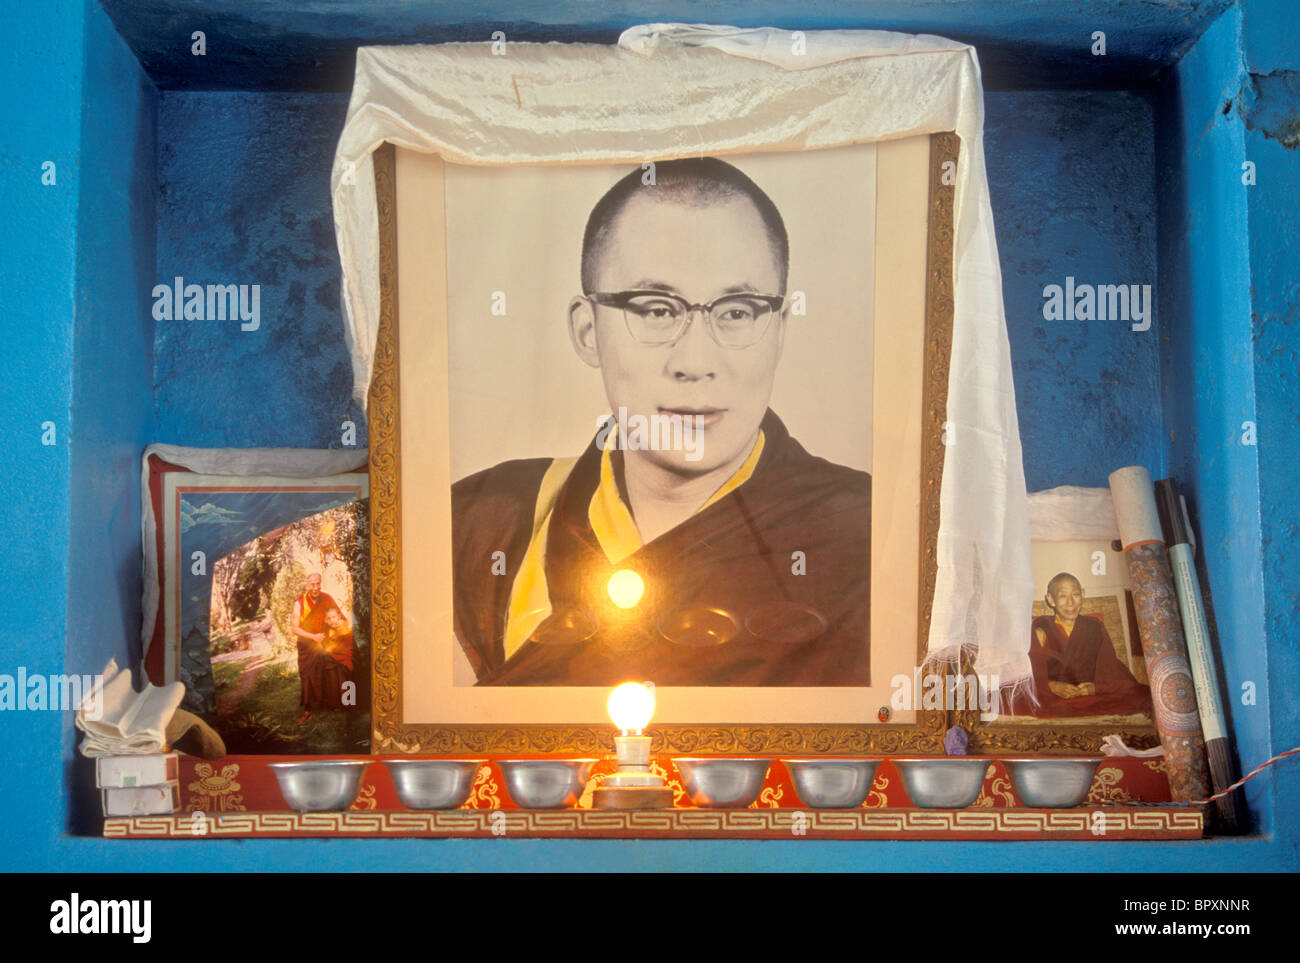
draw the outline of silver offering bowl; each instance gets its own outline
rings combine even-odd
[[[519,806],[529,809],[553,809],[571,807],[576,804],[584,789],[596,759],[505,759],[496,761],[503,771],[510,796]]]
[[[881,759],[797,758],[783,760],[791,775],[799,797],[808,807],[843,809],[856,808],[861,806],[871,788]]]
[[[1040,757],[1030,758],[1001,759],[1011,778],[1017,795],[1023,805],[1033,808],[1067,808],[1080,805],[1087,796],[1097,769],[1103,760],[1099,758],[1077,757]]]
[[[948,809],[960,809],[971,805],[979,795],[989,763],[988,759],[980,757],[953,756],[949,757],[931,757],[897,758],[892,760],[899,770],[908,796],[916,806],[923,808]]]
[[[362,776],[370,760],[317,760],[319,761],[274,763],[268,765],[276,775],[282,795],[291,809],[300,812],[344,811],[351,805],[358,793]]]
[[[425,759],[414,759],[384,760],[397,794],[403,805],[412,810],[442,810],[459,808],[468,798],[472,789],[475,775],[486,760],[479,759],[469,760]]]
[[[687,793],[697,806],[709,808],[746,808],[757,798],[772,761],[766,758],[714,757],[684,757],[674,759]]]

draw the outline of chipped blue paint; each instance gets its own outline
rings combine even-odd
[[[1253,131],[1258,131],[1289,149],[1300,149],[1300,70],[1279,70],[1265,74],[1251,73],[1250,87],[1242,99],[1242,112],[1248,128]]]

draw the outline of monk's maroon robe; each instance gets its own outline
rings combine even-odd
[[[1119,661],[1104,623],[1098,617],[1079,614],[1068,637],[1053,615],[1039,616],[1033,620],[1029,652],[1039,704],[1035,715],[1057,717],[1132,713],[1151,710],[1149,690],[1136,681],[1124,664]],[[1048,682],[1076,684],[1093,683],[1096,694],[1065,699],[1052,692]],[[1038,644],[1037,629],[1042,629],[1046,637],[1045,644]]]
[[[579,458],[560,491],[546,533],[546,575],[552,613],[508,660],[503,646],[510,594],[530,540],[539,484],[551,461],[538,459],[507,462],[464,479],[453,486],[453,563],[455,632],[481,685],[613,685],[632,679],[679,686],[861,686],[869,684],[870,475],[810,455],[769,409],[762,424],[766,442],[753,473],[744,484],[615,565],[607,561],[588,520],[589,505],[599,482],[601,450],[593,442]],[[631,615],[614,608],[606,592],[609,576],[621,568],[641,574],[647,590]],[[495,552],[504,552],[506,574],[493,574]],[[612,453],[623,500],[621,452]]]
[[[350,665],[346,665],[330,652],[329,638],[320,643],[298,636],[297,640],[298,666],[301,688],[301,708],[313,710],[331,710],[344,708],[342,703],[343,685],[349,678]],[[338,606],[329,594],[320,591],[316,604],[312,607],[305,593],[298,598],[300,616],[299,627],[308,632],[318,634],[328,632],[324,619],[326,611]],[[350,664],[350,653],[347,658]]]

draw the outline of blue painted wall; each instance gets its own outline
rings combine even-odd
[[[157,441],[205,447],[342,447],[342,422],[350,420],[356,425],[356,446],[366,446],[365,417],[350,397],[353,374],[343,340],[338,258],[329,193],[329,169],[346,112],[347,96],[331,94],[168,93],[162,94],[158,129],[159,217],[157,265],[159,284],[181,275],[187,282],[261,285],[259,328],[245,331],[239,321],[161,321],[155,326]]]
[[[96,586],[93,606],[74,591],[68,606],[68,670],[79,673],[99,672],[110,657],[123,658],[121,639],[132,640],[125,653],[130,664],[140,659],[140,504],[138,474],[142,447],[152,441],[153,329],[148,297],[155,273],[157,176],[156,163],[157,92],[102,12],[92,6],[87,28],[84,89],[90,94],[82,111],[72,401],[70,443],[70,567],[73,583],[91,576]]]
[[[0,379],[0,416],[9,455],[4,494],[10,515],[0,565],[0,579],[11,601],[0,624],[0,651],[8,674],[22,666],[34,672],[57,673],[64,656],[69,553],[69,448],[74,320],[83,63],[83,0],[64,0],[41,7],[25,5],[6,16],[8,52],[0,61],[0,87],[24,93],[0,99],[0,213],[6,228],[0,274],[6,307],[0,314],[9,376]],[[62,761],[69,743],[57,713],[5,713],[0,718],[0,737],[6,747],[0,778],[0,849],[6,865],[50,866],[50,845],[60,831],[65,807]],[[54,161],[56,184],[42,186],[42,164]],[[45,423],[53,423],[55,445],[42,445]]]
[[[986,96],[985,142],[991,199],[994,209],[1027,485],[1031,492],[1063,485],[1107,486],[1109,472],[1129,464],[1144,464],[1159,478],[1163,447],[1159,410],[1158,323],[1147,332],[1133,332],[1123,320],[1045,320],[1043,290],[1049,284],[1064,286],[1069,275],[1078,283],[1156,285],[1155,113],[1149,97],[1138,92],[995,92]]]
[[[0,565],[1,582],[36,600],[0,619],[5,661],[54,672],[67,650],[69,669],[92,670],[107,653],[132,654],[138,557],[135,455],[146,437],[197,445],[336,445],[339,422],[351,412],[337,301],[326,181],[343,105],[336,95],[166,92],[156,100],[93,0],[61,3],[13,17],[20,54],[0,63],[0,76],[34,94],[4,104],[3,200],[17,228],[0,267],[7,291],[20,293],[5,319],[21,380],[0,385],[0,403],[16,445],[15,526]],[[1300,446],[1295,410],[1297,289],[1293,263],[1300,195],[1297,155],[1221,103],[1254,90],[1249,75],[1295,66],[1297,50],[1276,40],[1291,17],[1285,3],[1250,2],[1208,31],[1155,93],[1007,93],[988,97],[989,159],[1030,485],[1102,484],[1108,468],[1138,460],[1185,476],[1212,555],[1208,570],[1230,679],[1259,678],[1259,706],[1237,718],[1243,757],[1251,763],[1300,740],[1294,700],[1268,698],[1266,681],[1300,673],[1288,631],[1300,616],[1295,494],[1287,488]],[[1297,868],[1297,826],[1279,793],[1295,798],[1298,767],[1273,769],[1252,796],[1271,836],[1170,845],[540,841],[350,841],[118,843],[65,836],[62,771],[73,741],[55,714],[4,714],[0,735],[29,747],[1,775],[26,794],[0,794],[0,851],[11,868],[150,869],[772,869],[795,870],[1202,869]],[[1116,326],[1055,326],[1041,317],[1042,287],[1069,275],[1088,280],[1159,284],[1160,315],[1145,338]],[[265,283],[261,331],[244,333],[220,323],[148,321],[148,286],[177,272],[199,282]],[[1259,163],[1260,186],[1248,189],[1215,180],[1222,166],[1238,167],[1244,153]],[[1227,429],[1252,408],[1261,427],[1258,449],[1233,448]],[[58,189],[39,187],[39,162],[64,157]],[[1082,409],[1087,425],[1050,429],[1051,418]],[[39,447],[39,422],[58,424],[60,445]],[[147,117],[157,109],[156,141],[151,145]]]
[[[1170,454],[1169,471],[1181,480],[1203,544],[1197,560],[1217,629],[1227,690],[1235,695],[1227,706],[1245,759],[1260,761],[1268,757],[1268,652],[1259,642],[1264,636],[1258,448],[1242,444],[1244,422],[1256,420],[1252,334],[1247,197],[1252,189],[1242,184],[1243,124],[1234,96],[1245,76],[1239,54],[1240,16],[1235,10],[1216,23],[1171,74],[1160,96],[1160,252],[1162,404]],[[1245,787],[1247,801],[1261,829],[1268,825],[1269,807],[1261,805],[1270,783],[1258,781]],[[1245,683],[1253,683],[1258,691],[1255,705],[1243,705],[1239,696]]]
[[[147,297],[154,273],[157,182],[155,139],[157,92],[102,11],[91,6],[87,15],[81,128],[72,397],[69,431],[69,591],[67,598],[67,671],[84,675],[100,672],[111,657],[124,666],[138,665],[141,611],[139,462],[141,449],[152,440],[152,324]],[[77,784],[86,769],[69,764],[70,784]],[[70,717],[64,717],[65,739],[73,735]]]
[[[1256,419],[1261,433],[1258,447],[1262,545],[1262,583],[1268,645],[1268,673],[1276,691],[1267,704],[1273,752],[1300,745],[1300,700],[1295,697],[1296,680],[1300,679],[1300,653],[1296,632],[1300,617],[1300,492],[1295,483],[1296,466],[1300,464],[1300,255],[1296,254],[1300,228],[1300,97],[1300,32],[1295,4],[1286,0],[1251,0],[1243,9],[1244,62],[1251,82],[1239,98],[1246,114],[1245,157],[1257,166],[1257,185],[1246,190],[1248,200]],[[1300,798],[1300,766],[1291,765],[1274,774],[1272,785],[1278,835],[1295,861],[1300,862],[1300,835],[1296,828],[1296,803]]]
[[[1172,62],[1232,0],[975,0],[802,0],[798,5],[746,0],[658,0],[650,7],[642,0],[603,0],[598,4],[568,0],[495,0],[490,4],[396,0],[299,0],[291,5],[244,0],[103,0],[106,8],[159,86],[165,89],[350,90],[356,45],[487,41],[494,30],[502,30],[511,41],[613,43],[626,28],[653,21],[787,27],[791,29],[862,28],[945,35],[980,47],[986,89],[1062,87],[1123,89],[1150,85],[1160,65]],[[193,56],[189,39],[195,30],[206,31],[209,49],[204,57]],[[1099,29],[1107,34],[1106,57],[1092,56],[1092,34]]]

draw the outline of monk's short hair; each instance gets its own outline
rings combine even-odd
[[[643,184],[643,169],[637,168],[617,182],[597,203],[589,216],[583,238],[581,265],[581,282],[584,293],[594,293],[597,267],[618,219],[631,199],[647,191],[654,198],[691,207],[702,208],[738,197],[748,199],[754,206],[761,218],[780,272],[780,291],[773,293],[784,294],[788,275],[789,249],[788,237],[782,217],[769,196],[738,168],[714,157],[701,157],[656,162],[654,166],[654,184]]]
[[[1082,592],[1083,588],[1081,583],[1077,577],[1067,572],[1061,572],[1056,575],[1048,582],[1046,593],[1055,596],[1057,584],[1065,580],[1069,580],[1074,582]]]

